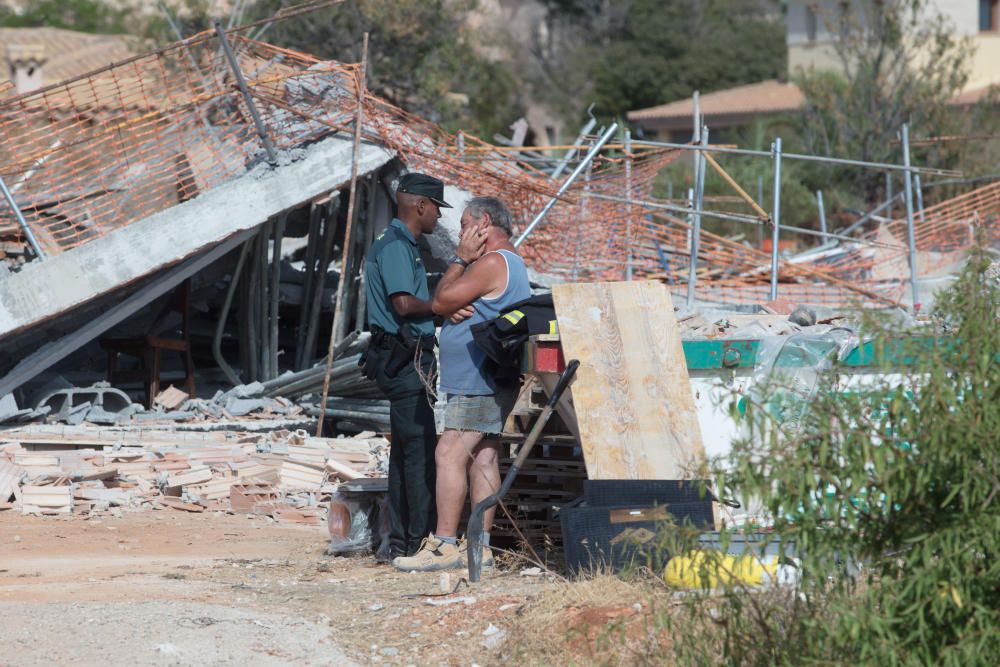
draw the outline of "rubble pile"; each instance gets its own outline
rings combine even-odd
[[[85,426],[32,425],[6,432],[0,439],[0,510],[18,509],[24,514],[64,514],[87,515],[167,508],[190,512],[221,511],[267,515],[279,521],[308,524],[321,524],[326,509],[320,504],[336,491],[339,483],[366,477],[384,477],[388,467],[388,441],[371,432],[336,439],[311,437],[304,431],[279,430],[264,434],[233,432],[174,432],[152,429],[96,428]]]
[[[805,331],[820,333],[849,322],[849,317],[835,315],[818,319],[815,312],[806,308],[796,308],[788,314],[779,314],[765,311],[757,314],[729,313],[721,311],[698,313],[693,312],[677,318],[683,340],[714,339],[737,339],[756,340],[771,336],[788,336]]]
[[[268,381],[257,381],[218,391],[209,399],[194,397],[172,385],[153,398],[150,408],[134,402],[126,392],[105,381],[98,381],[87,387],[63,386],[48,392],[32,407],[21,409],[10,393],[0,399],[0,424],[22,424],[42,420],[72,425],[92,424],[104,426],[175,425],[178,430],[241,430],[254,431],[311,429],[315,427],[326,369],[325,362],[321,361],[315,365],[299,372],[288,371]],[[364,378],[358,363],[370,336],[369,332],[352,332],[338,347],[331,370],[326,416],[346,423],[341,430],[389,432],[389,404],[374,382]]]

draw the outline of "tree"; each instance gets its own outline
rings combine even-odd
[[[468,0],[349,0],[342,4],[310,13],[306,16],[273,23],[266,40],[324,58],[353,62],[360,61],[363,32],[369,32],[369,86],[372,91],[399,106],[452,129],[464,128],[486,137],[504,128],[520,115],[516,82],[503,64],[486,59],[475,47],[479,37],[465,25],[465,14],[475,3]],[[268,17],[281,8],[281,0],[257,0],[248,14],[252,18]]]
[[[801,73],[798,79],[807,100],[803,124],[803,134],[808,147],[814,153],[845,156],[873,162],[899,162],[899,148],[895,141],[902,124],[907,122],[924,136],[939,134],[950,122],[947,103],[961,90],[966,81],[970,42],[956,34],[948,21],[929,0],[862,0],[851,3],[838,3],[822,17],[833,39],[832,45],[839,67],[839,72],[811,71]],[[860,188],[868,202],[874,202],[881,192],[883,174],[871,171],[846,170],[837,175],[849,185]]]
[[[539,88],[577,102],[565,111],[578,117],[589,99],[595,102],[595,112],[606,117],[620,116],[629,110],[651,106],[690,96],[696,90],[706,92],[781,76],[785,69],[784,26],[777,18],[776,3],[747,0],[675,0],[666,3],[661,0],[547,0],[551,38],[556,44],[541,44],[533,51]]]
[[[42,26],[62,28],[85,32],[111,34],[127,32],[128,9],[122,7],[115,7],[99,0],[26,0],[19,13],[0,6],[0,25],[7,27],[38,27]]]

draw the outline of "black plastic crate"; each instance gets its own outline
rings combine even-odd
[[[629,505],[643,506],[666,505],[677,503],[695,503],[712,500],[707,493],[706,482],[695,480],[602,480],[585,480],[584,485],[584,501],[588,506],[601,507],[619,507]]]
[[[649,567],[655,571],[662,570],[670,556],[660,548],[660,531],[673,529],[670,522],[710,528],[713,524],[712,502],[703,500],[698,502],[687,502],[646,506],[593,507],[583,506],[563,508],[560,513],[564,552],[568,569],[573,574],[593,571],[607,567],[617,572],[631,565]]]

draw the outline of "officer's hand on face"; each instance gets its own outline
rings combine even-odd
[[[484,254],[486,241],[489,229],[489,223],[487,219],[482,223],[465,228],[460,235],[460,242],[456,252],[459,257],[466,262],[470,263],[475,261]]]
[[[475,309],[470,305],[466,305],[456,310],[448,317],[452,324],[457,324],[470,317],[475,313]]]

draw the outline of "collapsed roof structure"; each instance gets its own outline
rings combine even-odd
[[[301,368],[315,357],[318,320],[330,308],[323,296],[330,269],[349,289],[340,336],[364,323],[360,256],[391,215],[393,182],[403,168],[427,172],[468,193],[500,196],[509,204],[521,232],[549,200],[557,199],[521,249],[530,267],[559,281],[603,281],[630,277],[664,280],[683,293],[690,275],[697,276],[699,300],[721,304],[754,304],[768,301],[771,253],[693,226],[682,205],[652,196],[657,173],[695,147],[635,142],[604,145],[569,188],[533,164],[521,147],[496,147],[463,133],[451,134],[372,95],[359,84],[360,65],[327,61],[248,38],[235,30],[206,32],[59,84],[0,100],[0,173],[10,198],[0,208],[0,236],[11,272],[0,278],[0,337],[6,348],[0,363],[0,395],[8,393],[214,265],[204,284],[234,286],[243,274],[239,332],[242,380],[271,379],[284,367]],[[821,252],[776,261],[782,297],[801,303],[885,307],[901,304],[908,288],[906,220],[891,220],[851,237],[828,235]],[[922,276],[958,263],[972,243],[977,223],[995,233],[1000,222],[1000,183],[994,183],[921,211],[915,226],[918,271]],[[298,314],[291,331],[276,331],[279,311],[287,313],[282,241],[286,235],[305,244],[304,273],[293,305]],[[362,200],[350,221],[336,200],[350,182],[352,151],[350,132],[363,119],[356,172],[364,179]],[[427,251],[440,257],[449,249],[446,229]],[[228,63],[219,42],[224,34],[232,44],[236,65]],[[770,216],[757,214],[746,220],[766,225]],[[567,153],[564,163],[581,153],[579,144]],[[221,331],[233,294],[224,300]],[[279,350],[296,347],[278,363]],[[217,299],[202,311],[221,308]]]

